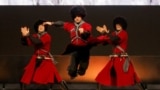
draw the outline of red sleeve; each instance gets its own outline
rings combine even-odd
[[[97,42],[100,43],[104,43],[108,42],[109,44],[109,37],[106,36],[106,35],[102,35],[97,37]]]
[[[64,30],[69,31],[71,27],[71,23],[69,22],[65,22],[63,26]]]
[[[27,42],[28,46],[29,46],[33,45],[30,39],[29,38],[28,36],[27,38]]]
[[[83,29],[88,32],[91,32],[92,28],[92,26],[88,23],[84,23],[82,26]]]
[[[27,37],[27,44],[30,46],[34,45],[33,44],[29,37]],[[36,34],[32,34],[33,37],[37,37],[37,35]]]

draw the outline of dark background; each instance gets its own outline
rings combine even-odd
[[[127,30],[129,35],[128,52],[131,56],[131,59],[140,78],[146,82],[159,83],[160,79],[159,77],[160,71],[160,66],[159,68],[160,62],[160,37],[159,33],[160,33],[159,27],[160,27],[159,23],[160,19],[160,6],[86,6],[87,12],[87,17],[84,19],[88,22],[92,24],[93,28],[93,36],[98,36],[99,34],[95,29],[97,25],[101,25],[106,24],[110,30],[113,30],[112,21],[116,16],[122,16],[126,18],[128,22],[128,28]],[[22,46],[20,42],[21,34],[20,27],[26,25],[30,28],[32,33],[34,33],[33,26],[34,22],[39,19],[43,19],[53,21],[61,20],[66,21],[72,21],[69,11],[72,6],[0,6],[0,83],[11,83],[9,82],[15,83],[19,82],[23,73],[23,70],[29,61],[29,59],[33,52],[33,47]],[[64,80],[68,80],[70,79],[67,73],[67,68],[69,64],[70,56],[64,56],[58,55],[62,53],[66,46],[70,41],[68,33],[61,28],[49,27],[49,33],[53,36],[52,48],[51,53],[56,56],[53,57],[59,62],[56,66]],[[105,46],[99,45],[91,50],[90,65],[86,74],[85,77],[81,77],[75,81],[72,82],[81,82],[81,80],[88,82],[94,82],[95,77],[102,68],[107,62],[111,58],[107,57],[111,52],[111,45]]]
[[[128,22],[128,28],[127,30],[129,35],[129,39],[128,52],[131,55],[141,55],[139,56],[148,55],[156,56],[160,55],[160,37],[159,39],[160,28],[159,30],[160,25],[159,20],[160,22],[160,7],[156,6],[86,6],[87,13],[87,17],[84,20],[92,24],[93,28],[93,34],[94,36],[98,36],[99,34],[95,29],[97,25],[101,25],[106,24],[110,30],[113,30],[112,24],[112,20],[117,16],[122,16],[126,18]],[[71,7],[72,6],[1,6],[0,9],[0,55],[5,56],[3,55],[15,56],[30,55],[34,52],[32,47],[26,47],[21,45],[20,42],[21,33],[20,32],[20,27],[26,25],[30,27],[32,32],[34,32],[33,29],[33,25],[35,21],[39,19],[43,19],[53,21],[61,20],[66,21],[72,21],[69,11]],[[52,48],[52,54],[57,55],[61,54],[69,41],[69,37],[68,33],[63,30],[63,28],[61,28],[49,27],[49,32],[52,36],[53,37]],[[93,48],[91,51],[91,55],[106,55],[110,53],[111,53],[111,46],[107,46],[97,45],[99,46]]]

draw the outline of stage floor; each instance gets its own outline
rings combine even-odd
[[[69,90],[97,90],[97,84],[95,83],[67,83],[69,88]],[[5,88],[4,89],[2,83],[0,86],[0,90],[20,90],[20,85],[16,83],[12,84],[14,83],[10,84],[5,84]],[[138,86],[127,87],[123,88],[119,88],[119,89],[112,87],[106,87],[102,86],[101,89],[102,90],[139,90]],[[49,86],[45,85],[47,86],[40,86],[33,84],[29,85],[26,87],[26,90],[49,90]],[[148,90],[160,90],[160,84],[148,84],[147,87],[148,85]],[[53,90],[61,90],[59,86],[59,84],[54,84],[53,86]]]

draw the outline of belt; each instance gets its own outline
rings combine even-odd
[[[110,57],[128,57],[128,54],[112,54],[110,55],[108,56]]]
[[[118,57],[122,58],[125,57],[125,60],[123,64],[123,70],[124,72],[128,72],[130,63],[129,57],[127,53],[122,54],[124,53],[120,54],[115,54],[109,55],[109,57],[114,58],[114,57]]]

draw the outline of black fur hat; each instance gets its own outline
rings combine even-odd
[[[116,17],[113,21],[113,26],[115,30],[116,28],[116,24],[120,24],[125,31],[127,28],[127,21],[122,17]]]
[[[34,25],[34,28],[35,32],[38,32],[38,26],[44,23],[46,21],[44,20],[37,20]],[[45,31],[46,31],[48,26],[46,24],[45,27]]]
[[[73,20],[76,16],[81,16],[83,20],[83,18],[86,16],[86,11],[84,7],[82,6],[73,6],[70,11],[70,13]]]

